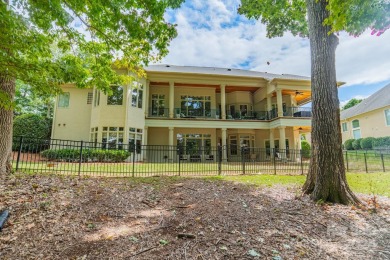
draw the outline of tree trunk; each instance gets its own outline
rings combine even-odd
[[[326,10],[327,0],[306,0],[308,13],[309,25],[309,34],[311,50],[311,68],[312,102],[313,106],[312,121],[312,155],[309,172],[306,182],[303,187],[303,191],[308,194],[311,194],[311,198],[316,201],[320,200],[343,204],[358,203],[360,202],[352,192],[347,184],[341,144],[342,144],[340,121],[340,114],[338,94],[335,65],[335,53],[338,43],[338,38],[333,34],[328,34],[330,27],[322,25],[324,20],[330,13]]]
[[[13,118],[13,111],[12,107],[0,106],[0,176],[2,176],[11,173],[12,168],[11,161],[12,138]],[[0,74],[0,90],[11,103],[14,99],[15,91],[15,79],[6,74]]]

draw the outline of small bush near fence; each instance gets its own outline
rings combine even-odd
[[[364,149],[372,149],[373,147],[373,143],[375,139],[375,138],[372,137],[369,137],[361,139],[360,144],[361,148]]]
[[[357,139],[353,141],[352,145],[354,150],[360,150],[361,148],[361,143],[360,145],[362,138],[359,139]]]
[[[390,147],[390,136],[386,136],[388,137],[379,137],[377,138],[371,137],[356,139],[349,139],[344,142],[344,149],[349,150],[355,150],[366,149],[364,150],[373,149],[389,149]]]
[[[349,139],[345,141],[344,144],[344,148],[347,150],[353,150],[353,145],[352,145],[354,141],[354,139]]]
[[[130,152],[123,150],[110,150],[94,149],[90,150],[86,149],[82,151],[82,161],[86,162],[90,161],[95,162],[122,162],[126,160],[130,156]],[[56,150],[50,149],[41,152],[42,157],[52,161],[61,161],[74,162],[80,160],[80,149],[62,149]]]

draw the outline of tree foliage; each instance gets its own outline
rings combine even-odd
[[[35,114],[43,117],[52,118],[53,114],[54,98],[47,94],[46,95],[42,95],[34,91],[32,87],[20,81],[16,81],[16,90],[14,102],[14,113],[16,116],[24,114]]]
[[[359,99],[353,98],[347,102],[342,108],[342,110],[345,110],[354,106],[362,102],[363,100],[364,99]]]
[[[373,32],[381,34],[387,29],[389,29],[390,23],[389,12],[390,14],[390,2],[386,0],[327,0],[327,8],[330,14],[328,18],[323,21],[323,25],[328,25],[331,29],[329,33],[342,31],[346,31],[354,35],[359,35],[364,32],[367,28],[371,28]],[[256,1],[250,0],[242,0],[238,12],[249,18],[260,19],[262,23],[266,25],[268,37],[277,37],[281,36],[288,31],[294,35],[309,36],[308,25],[306,0],[277,0],[279,1],[269,0]]]
[[[140,67],[151,61],[155,61],[167,54],[170,40],[176,36],[175,26],[164,20],[164,11],[171,6],[177,6],[182,1],[162,0],[138,1],[118,0],[110,1],[66,0],[37,1],[29,0],[11,0],[8,7],[4,1],[0,1],[0,73],[4,73],[29,85],[36,91],[47,93],[57,91],[60,84],[67,82],[75,83],[79,87],[97,87],[103,90],[109,91],[108,86],[113,83],[122,83],[128,80],[127,75],[120,75],[115,72],[114,68],[122,68],[141,73]],[[1,100],[3,107],[11,101],[3,92]]]

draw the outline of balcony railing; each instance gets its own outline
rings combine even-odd
[[[187,109],[175,108],[174,113],[174,117],[177,118],[201,118],[216,119],[220,119],[220,111],[217,109]]]
[[[169,118],[169,109],[167,108],[152,108],[152,107],[148,109],[148,117],[152,117],[165,118]]]
[[[265,121],[274,119],[278,117],[278,111],[276,108],[269,111],[251,111],[239,112],[232,113],[228,109],[226,112],[226,120],[248,120]],[[190,118],[213,119],[222,119],[221,113],[219,109],[188,109],[174,108],[174,118]],[[287,107],[283,113],[284,117],[306,118],[310,118],[312,109],[309,107]],[[169,118],[169,108],[149,108],[148,117]]]

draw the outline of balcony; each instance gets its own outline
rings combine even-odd
[[[222,118],[221,113],[219,109],[188,109],[174,108],[174,118],[179,119],[212,119],[214,120]],[[266,121],[278,118],[278,113],[277,109],[273,109],[269,111],[255,111],[235,112],[234,114],[229,111],[226,111],[226,120],[247,120],[262,121]],[[312,113],[310,107],[287,107],[283,113],[283,117],[306,118],[310,118]],[[148,118],[169,118],[169,108],[148,108]]]

